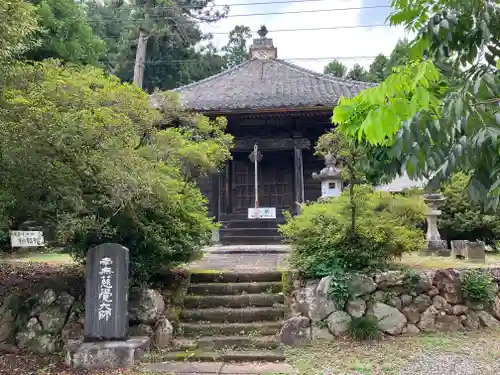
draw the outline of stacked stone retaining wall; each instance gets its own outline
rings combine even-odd
[[[83,335],[84,311],[84,290],[85,280],[83,275],[77,276],[71,274],[71,284],[67,279],[52,280],[46,283],[39,283],[29,290],[7,292],[0,299],[0,352],[16,353],[23,350],[41,354],[48,354],[60,351],[68,340],[82,339]],[[150,288],[131,288],[129,295],[130,336],[150,336],[154,345],[160,348],[170,346],[173,334],[173,329],[171,321],[177,319],[184,294],[189,283],[189,274],[181,271],[165,275]],[[75,284],[81,286],[75,288]]]
[[[492,288],[496,295],[492,301],[471,301],[465,297],[462,288],[462,280],[465,269],[448,269],[432,271],[423,271],[413,275],[413,282],[408,284],[408,273],[401,271],[390,271],[371,274],[351,274],[348,283],[351,296],[343,308],[331,298],[330,287],[332,276],[325,277],[320,280],[312,280],[302,281],[291,295],[289,303],[294,316],[285,326],[282,331],[282,337],[292,345],[297,341],[304,342],[304,337],[330,339],[346,334],[351,320],[365,316],[373,316],[381,332],[388,335],[411,335],[428,332],[450,332],[464,330],[491,329],[500,327],[500,268],[492,268],[483,270],[491,276]],[[287,333],[287,325],[293,331],[295,327],[300,326],[300,331]],[[299,335],[302,339],[296,340]]]

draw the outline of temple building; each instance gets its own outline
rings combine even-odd
[[[283,220],[283,211],[287,210],[296,213],[301,202],[317,200],[321,195],[321,183],[312,177],[314,172],[319,172],[324,166],[324,159],[314,155],[314,146],[319,136],[332,128],[331,119],[333,108],[341,96],[353,96],[371,84],[331,76],[308,70],[278,58],[278,51],[263,26],[259,32],[260,37],[253,40],[248,60],[235,67],[200,81],[175,89],[186,107],[210,117],[225,116],[229,122],[227,131],[235,137],[235,145],[232,151],[232,160],[228,161],[224,169],[203,184],[202,191],[208,197],[210,214],[221,223],[220,241],[225,244],[272,244],[281,241],[276,225]],[[260,219],[251,218],[255,203],[255,167],[253,160],[257,156],[258,200]],[[256,156],[253,152],[256,144],[259,149]]]

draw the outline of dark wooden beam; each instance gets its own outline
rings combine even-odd
[[[260,150],[264,151],[279,150],[293,150],[297,148],[300,149],[309,149],[311,144],[309,140],[305,138],[249,138],[245,139],[235,139],[235,145],[232,151],[243,151],[252,150],[256,142]]]
[[[293,151],[294,153],[294,213],[296,214],[300,213],[300,204],[304,202],[304,175],[303,164],[302,149],[296,146]]]

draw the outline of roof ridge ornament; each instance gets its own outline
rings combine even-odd
[[[253,39],[253,43],[250,48],[250,58],[253,59],[255,58],[260,60],[275,59],[277,58],[277,49],[274,47],[272,38],[267,38],[268,31],[265,25],[262,25],[257,33],[260,37]]]
[[[260,39],[265,39],[266,35],[267,37],[268,31],[265,25],[262,25],[260,29],[259,29],[257,33],[258,33],[258,35],[262,38]]]

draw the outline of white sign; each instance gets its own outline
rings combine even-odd
[[[98,319],[108,321],[112,314],[112,289],[111,278],[113,273],[114,273],[110,266],[112,265],[112,261],[110,257],[105,257],[101,259],[100,264],[101,268],[99,273],[101,282],[100,284],[99,299],[100,302],[98,314]]]
[[[11,231],[11,247],[41,247],[45,246],[44,238],[42,231]]]
[[[257,217],[255,208],[249,208],[248,211],[248,218],[250,219],[254,219],[258,218],[263,219],[276,219],[276,208],[274,207],[261,207],[256,210],[260,211],[258,213],[258,217]]]

